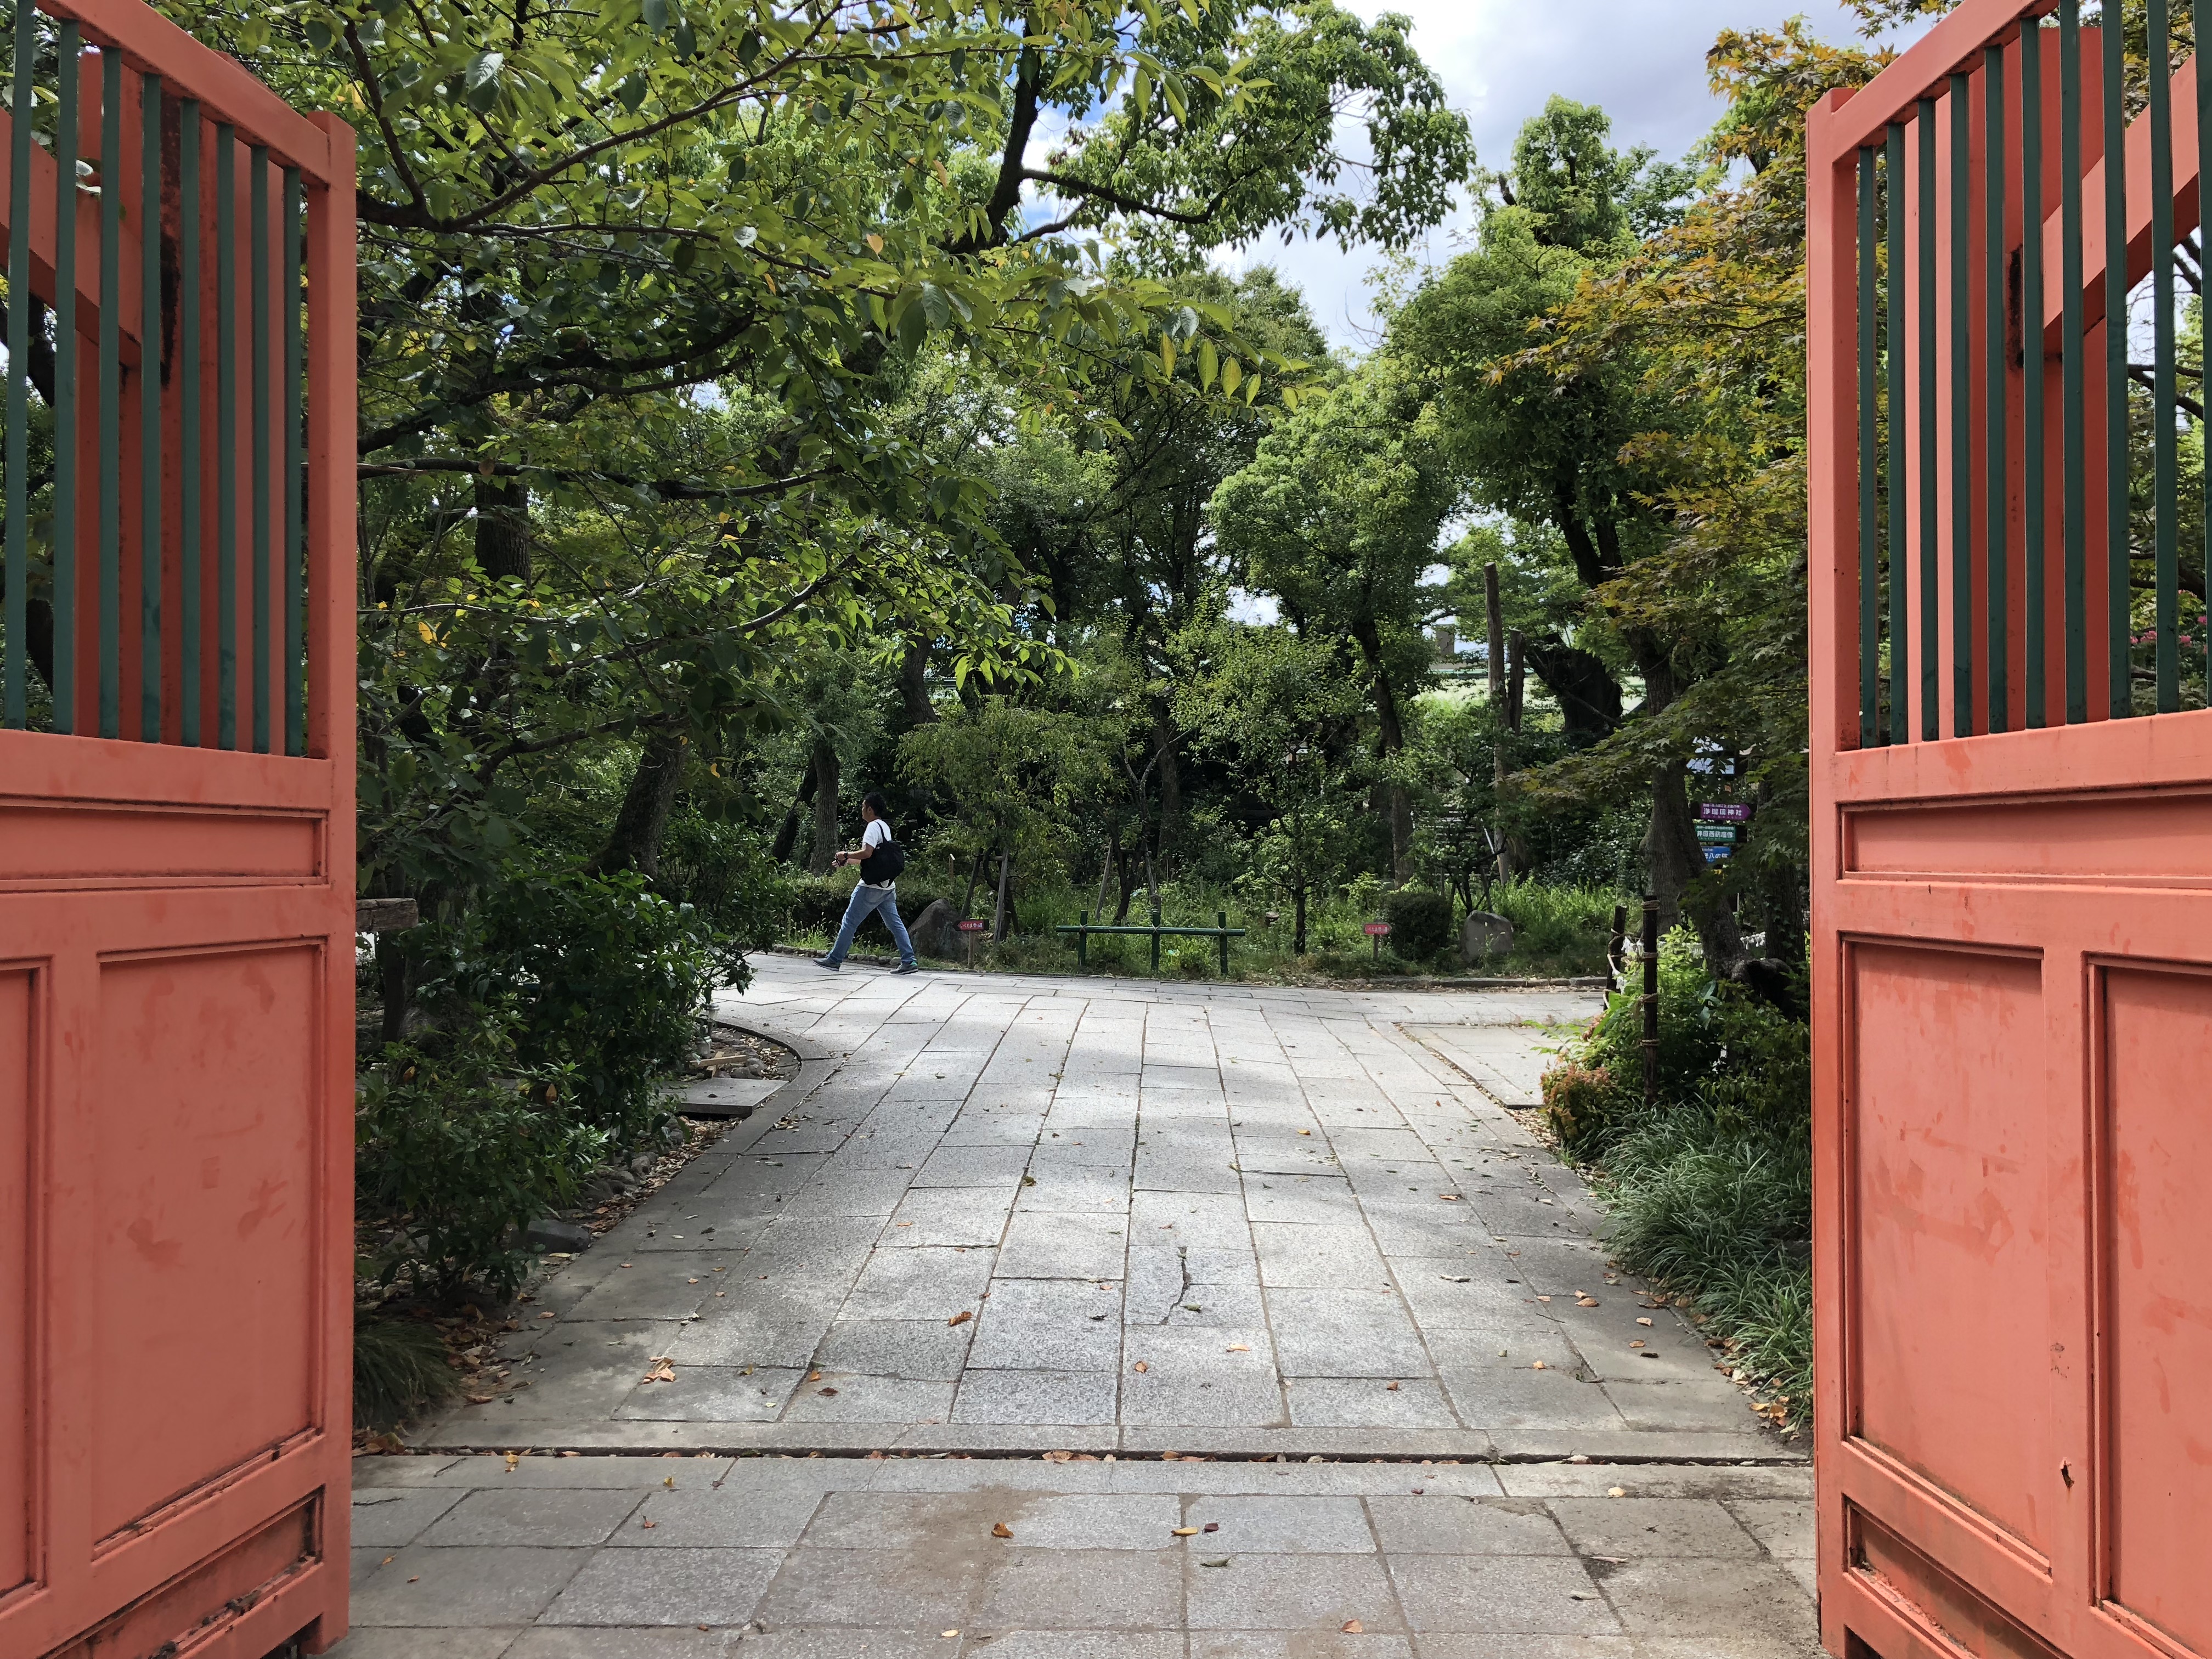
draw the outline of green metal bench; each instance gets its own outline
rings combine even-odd
[[[1229,970],[1229,939],[1245,935],[1245,928],[1227,927],[1225,912],[1218,911],[1216,927],[1166,927],[1160,924],[1158,907],[1153,907],[1150,926],[1091,925],[1088,910],[1080,912],[1079,924],[1060,924],[1055,930],[1063,934],[1073,933],[1077,937],[1079,963],[1087,968],[1087,940],[1091,934],[1149,935],[1151,939],[1151,968],[1157,973],[1160,961],[1160,940],[1163,936],[1212,937],[1218,939],[1220,969],[1224,977]]]

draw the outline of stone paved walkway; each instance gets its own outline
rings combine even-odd
[[[945,974],[904,977],[771,957],[726,1015],[789,1038],[808,1059],[801,1079],[586,1254],[535,1287],[503,1392],[427,1427],[416,1456],[361,1462],[354,1658],[430,1655],[986,1653],[1017,1659],[1362,1659],[1798,1654],[1809,1650],[1808,1476],[1794,1452],[1761,1431],[1689,1328],[1606,1267],[1597,1210],[1500,1102],[1524,1099],[1544,1046],[1597,1006],[1584,994],[1360,993]]]

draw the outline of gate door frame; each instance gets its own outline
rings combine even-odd
[[[2153,0],[2149,64],[2106,60],[2076,0],[1966,0],[1865,88],[1826,97],[1808,131],[1809,418],[1818,1508],[1822,1639],[1836,1655],[2212,1658],[2212,712],[2203,706],[2207,632],[2179,580],[2204,555],[2185,514],[2177,411],[2204,390],[2184,380],[2173,300],[2202,270],[2170,252],[2192,232],[2212,80],[2166,42],[2183,0]]]
[[[0,43],[19,125],[0,112],[0,239],[9,291],[0,629],[0,1653],[25,1659],[258,1659],[296,1636],[318,1652],[344,1634],[351,1427],[356,350],[353,131],[333,116],[299,114],[240,66],[132,0],[20,0],[21,30]]]

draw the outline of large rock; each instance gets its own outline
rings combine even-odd
[[[1510,952],[1514,939],[1514,927],[1504,918],[1493,913],[1471,912],[1462,923],[1458,945],[1463,964],[1474,966],[1504,957]]]
[[[587,1227],[579,1223],[549,1216],[538,1218],[530,1223],[525,1236],[526,1249],[541,1252],[577,1253],[586,1249],[592,1242],[592,1235]]]
[[[929,903],[908,927],[908,934],[918,954],[940,959],[953,959],[962,953],[957,926],[958,914],[946,899],[937,899]]]

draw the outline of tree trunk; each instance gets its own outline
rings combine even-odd
[[[833,868],[835,854],[837,849],[840,779],[839,761],[835,749],[827,738],[817,738],[811,759],[816,780],[814,807],[815,830],[813,845],[808,863],[809,874],[824,876]]]
[[[646,739],[607,842],[589,867],[595,875],[634,870],[650,879],[658,878],[660,848],[690,753],[690,737],[678,730],[654,729]]]
[[[407,1012],[411,996],[411,968],[398,933],[377,933],[375,949],[382,1003],[381,1040],[386,1045],[404,1041]]]
[[[1113,924],[1119,927],[1126,923],[1135,889],[1134,874],[1134,860],[1130,848],[1117,842],[1116,853],[1118,896]]]
[[[1517,734],[1522,730],[1525,701],[1526,658],[1526,641],[1521,630],[1512,630],[1508,636],[1510,669],[1505,705],[1505,722],[1508,730]]]
[[[472,481],[476,514],[475,552],[478,566],[487,578],[495,580],[513,577],[528,583],[532,574],[532,541],[527,486],[520,478],[477,477]]]
[[[1706,868],[1687,799],[1686,764],[1677,760],[1662,765],[1655,770],[1652,817],[1646,838],[1651,872],[1650,891],[1659,899],[1662,925],[1668,927],[1685,918],[1697,930],[1705,952],[1707,974],[1723,978],[1743,954],[1740,928],[1718,882],[1698,882]]]
[[[795,848],[802,810],[812,801],[817,791],[817,780],[810,759],[795,796],[794,804],[787,812],[772,849],[772,860],[780,864],[789,860]]]
[[[1012,860],[1011,852],[1001,850],[993,931],[994,941],[1001,941],[1006,937],[1009,889]]]
[[[1609,734],[1620,724],[1622,710],[1621,688],[1601,658],[1559,642],[1539,641],[1519,652],[1553,696],[1561,710],[1564,734],[1571,746],[1585,746]]]
[[[1307,939],[1307,893],[1304,886],[1301,885],[1294,889],[1294,955],[1302,957],[1306,953]]]
[[[1120,859],[1121,827],[1117,819],[1110,828],[1109,845],[1102,857],[1102,864],[1093,914],[1102,918],[1105,912],[1110,883]]]
[[[975,892],[981,881],[986,866],[987,854],[979,849],[972,864],[960,910],[960,919],[968,919],[971,911]]]
[[[898,684],[906,725],[909,730],[934,721],[939,717],[927,692],[927,674],[932,643],[927,635],[910,639],[902,660]]]
[[[1157,748],[1159,780],[1159,809],[1156,829],[1156,839],[1162,863],[1178,836],[1182,812],[1182,805],[1175,726],[1165,703],[1156,704],[1154,738]]]

